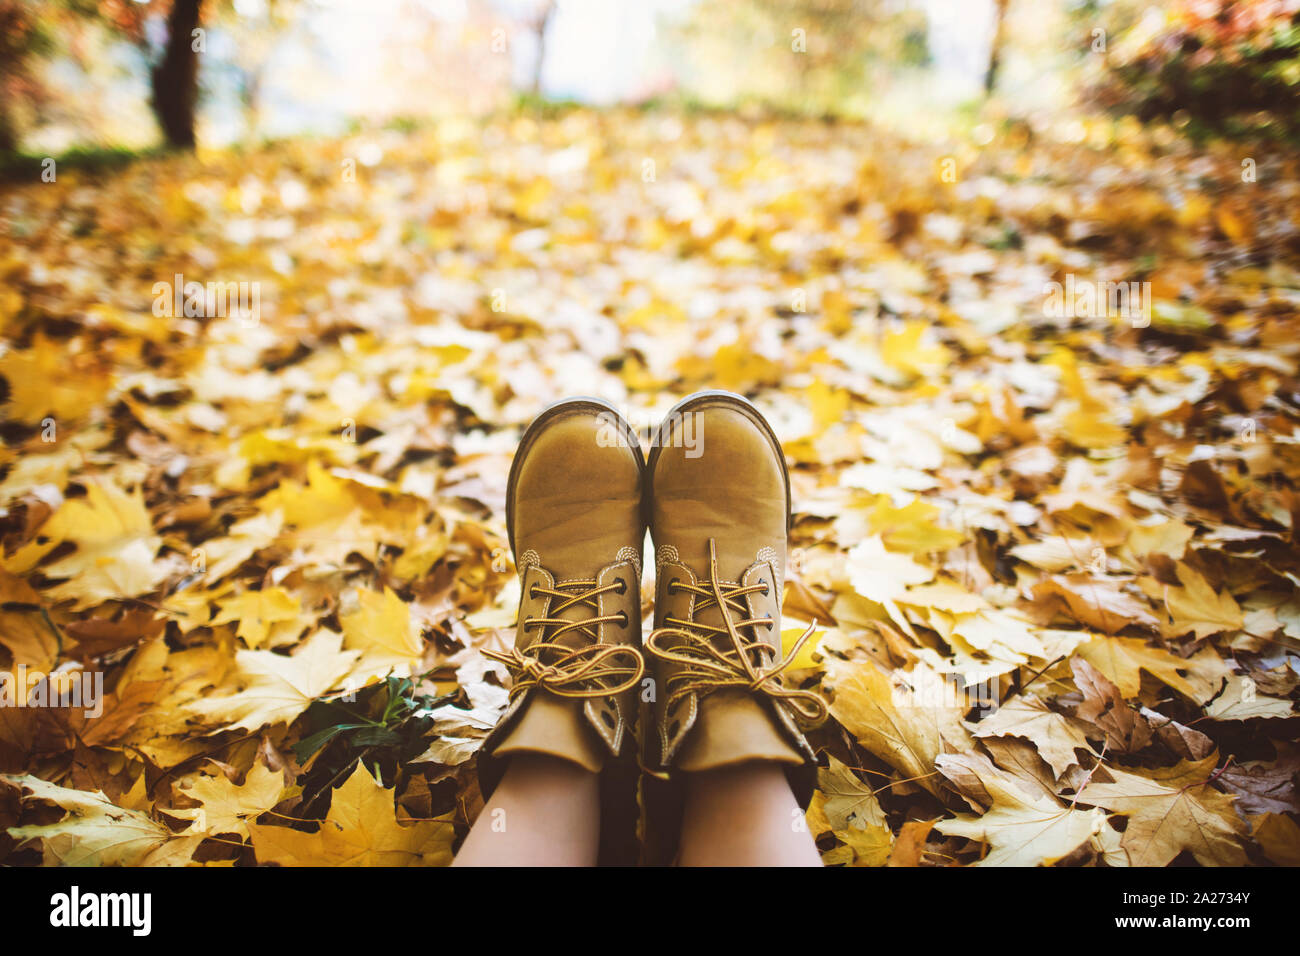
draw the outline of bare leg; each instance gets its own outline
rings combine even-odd
[[[715,771],[688,775],[679,863],[684,866],[821,866],[820,856],[782,769],[774,763],[753,762]]]
[[[452,866],[595,866],[599,844],[600,806],[597,776],[566,760],[538,754],[514,755],[504,776],[455,857]]]

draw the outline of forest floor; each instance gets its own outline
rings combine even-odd
[[[786,639],[819,624],[788,679],[826,694],[834,718],[811,736],[827,763],[807,819],[829,864],[1299,864],[1300,658],[1300,383],[1300,172],[1295,161],[1225,145],[1197,148],[1081,125],[1072,142],[1047,142],[1015,127],[946,152],[860,125],[576,109],[138,162],[112,171],[74,171],[0,191],[3,477],[0,483],[0,687],[23,689],[0,713],[0,863],[444,863],[480,808],[473,752],[506,703],[502,669],[479,651],[509,645],[519,590],[503,527],[505,475],[521,428],[544,404],[571,393],[603,395],[646,429],[681,396],[706,386],[746,393],[771,417],[793,471],[795,520],[785,594]]]

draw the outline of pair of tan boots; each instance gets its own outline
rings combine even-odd
[[[780,608],[790,515],[789,479],[779,442],[760,412],[740,396],[710,390],[679,402],[652,436],[648,464],[635,432],[613,407],[596,399],[570,399],[547,408],[526,430],[512,464],[507,495],[507,524],[522,590],[515,647],[507,654],[489,654],[506,665],[513,679],[509,707],[479,752],[480,789],[489,797],[512,755],[530,751],[563,758],[596,773],[639,742],[641,768],[661,781],[756,760],[784,764],[799,804],[806,805],[815,781],[815,757],[801,729],[825,719],[826,705],[815,692],[784,687],[780,675],[799,648],[782,654]],[[657,559],[655,628],[642,646],[641,601],[642,546],[648,525]]]

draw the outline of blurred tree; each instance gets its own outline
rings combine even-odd
[[[200,11],[204,0],[61,0],[48,5],[51,9],[58,7],[70,14],[99,22],[130,41],[139,51],[149,67],[151,90],[150,104],[166,142],[173,147],[192,149],[195,145],[194,120],[198,91],[198,54],[205,46],[200,27]],[[166,17],[166,35],[158,52],[150,36],[150,21],[158,17]]]
[[[273,61],[284,38],[298,21],[298,14],[305,6],[295,0],[243,0],[243,2],[219,3],[212,11],[214,18],[234,39],[239,51],[238,61],[231,65],[236,73],[239,97],[248,134],[253,134],[260,128],[264,82],[268,68]]]
[[[706,98],[756,97],[778,106],[808,112],[839,112],[846,103],[866,95],[883,69],[926,65],[929,59],[925,13],[887,0],[754,0],[744,4],[726,0],[698,0],[679,33],[694,52],[694,66]],[[719,89],[721,84],[732,88],[710,96],[709,88]]]
[[[1269,135],[1300,139],[1300,0],[1169,0],[1161,9],[1126,0],[1100,6],[1094,1],[1080,5],[1078,16],[1102,27],[1109,38],[1104,56],[1091,59],[1095,69],[1091,90],[1094,100],[1118,113],[1131,113],[1143,119],[1171,119],[1190,134]]]
[[[529,92],[535,96],[540,95],[546,48],[546,34],[557,10],[558,4],[557,0],[493,0],[492,6],[524,28],[532,35],[536,51],[530,74]]]
[[[530,88],[530,92],[536,95],[540,93],[542,72],[545,59],[546,32],[556,10],[556,0],[545,0],[530,22],[532,28],[536,38],[537,53],[535,58]]]
[[[44,91],[32,70],[33,59],[47,52],[53,45],[47,23],[39,16],[35,5],[25,0],[0,0],[0,151],[11,152],[17,148],[19,124],[17,113],[21,108],[40,102]]]
[[[199,90],[199,55],[206,50],[202,24],[203,16],[224,17],[233,22],[249,19],[256,23],[241,41],[240,97],[251,129],[256,127],[263,76],[281,34],[292,21],[297,5],[291,0],[265,0],[260,4],[241,4],[227,0],[66,0],[69,4],[93,14],[134,43],[150,65],[151,106],[167,144],[180,149],[195,148],[195,119]],[[151,38],[150,19],[166,17],[166,31],[159,51]]]
[[[991,94],[995,88],[1005,39],[1007,12],[1009,0],[994,0],[995,4],[994,14],[995,23],[988,65],[984,80],[984,89],[986,94]]]
[[[198,54],[203,48],[203,37],[199,30],[200,12],[203,0],[173,0],[167,22],[167,39],[162,58],[152,67],[152,106],[167,143],[176,148],[193,149],[195,145],[195,110],[198,93]]]

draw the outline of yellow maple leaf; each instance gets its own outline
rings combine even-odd
[[[1009,700],[991,715],[971,726],[972,734],[978,738],[994,736],[1011,736],[1023,738],[1033,744],[1058,778],[1071,767],[1079,764],[1077,749],[1092,753],[1081,724],[1051,710],[1043,700],[1029,692]]]
[[[980,817],[961,816],[951,820],[941,820],[934,827],[942,833],[988,842],[992,850],[975,866],[1029,866],[1050,865],[1100,835],[1106,826],[1105,813],[1096,809],[1084,811],[1063,806],[1010,787],[998,789],[993,807]]]
[[[1118,686],[1123,697],[1137,697],[1141,688],[1140,671],[1145,670],[1164,683],[1202,705],[1217,693],[1232,673],[1213,648],[1205,647],[1189,658],[1181,658],[1162,648],[1148,646],[1143,639],[1099,636],[1080,646],[1076,652]]]
[[[218,613],[210,623],[214,625],[238,621],[237,635],[251,648],[257,649],[265,642],[273,624],[297,619],[301,608],[301,601],[282,587],[270,587],[255,591],[247,591],[220,602]]]
[[[274,863],[284,866],[375,866],[448,865],[451,860],[451,845],[454,834],[451,814],[429,821],[406,825],[397,822],[393,790],[383,788],[359,760],[357,766],[344,784],[334,791],[328,814],[317,831],[309,833],[283,826],[248,823],[256,857],[260,863]]]
[[[883,866],[888,860],[893,848],[893,834],[888,824],[884,811],[871,788],[858,779],[843,763],[831,756],[829,769],[818,770],[819,809],[826,825],[840,841],[852,850],[854,866]]]
[[[1245,623],[1241,609],[1229,592],[1216,593],[1203,576],[1187,565],[1179,561],[1176,567],[1177,575],[1183,587],[1165,587],[1165,604],[1173,621],[1166,628],[1168,636],[1178,636],[1191,631],[1199,638],[1223,631],[1240,629]]]
[[[1217,720],[1244,720],[1254,718],[1288,718],[1294,714],[1291,700],[1258,694],[1253,681],[1235,674],[1230,676],[1222,694],[1214,699],[1206,708],[1206,717]]]
[[[59,635],[44,616],[39,613],[0,610],[0,644],[9,649],[13,659],[14,667],[24,666],[29,669],[49,673],[58,661],[60,650]]]
[[[1066,413],[1062,422],[1064,436],[1073,444],[1084,449],[1105,449],[1124,443],[1127,438],[1126,430],[1114,423],[1105,412],[1092,407],[1080,407]]]
[[[210,749],[210,742],[193,735],[193,720],[184,707],[211,687],[223,685],[233,667],[233,660],[225,649],[209,646],[198,646],[178,651],[170,650],[164,637],[160,636],[136,649],[118,678],[114,693],[120,701],[136,701],[146,697],[149,705],[132,723],[123,741],[161,767],[170,767]]]
[[[830,662],[824,685],[834,693],[831,713],[865,748],[896,768],[916,784],[937,795],[940,787],[935,772],[935,759],[941,752],[970,745],[970,738],[960,720],[968,707],[944,680],[923,663],[901,676],[899,687],[872,662]]]
[[[75,866],[175,866],[188,864],[202,837],[178,835],[143,813],[115,805],[103,793],[64,788],[30,775],[2,775],[0,779],[31,794],[23,798],[52,802],[68,812],[56,823],[9,828],[8,834],[18,840],[41,839],[46,865]]]
[[[1212,755],[1200,761],[1183,761],[1171,768],[1126,772],[1111,766],[1106,769],[1111,781],[1092,780],[1078,793],[1077,802],[1121,813],[1128,818],[1121,843],[1135,866],[1165,866],[1186,849],[1204,866],[1240,866],[1247,861],[1241,842],[1247,830],[1233,807],[1233,798],[1214,789],[1207,781],[1213,773],[1216,757]]]
[[[357,590],[358,607],[353,611],[340,615],[345,648],[359,652],[360,656],[352,673],[353,677],[361,681],[390,674],[400,677],[410,676],[412,665],[417,662],[423,651],[423,640],[411,617],[410,609],[390,588],[381,593],[365,589]]]
[[[1300,866],[1300,827],[1289,817],[1283,814],[1267,813],[1255,818],[1253,836],[1269,859],[1280,865],[1293,867]]]
[[[267,724],[287,723],[297,718],[316,698],[341,685],[360,655],[358,651],[342,650],[340,634],[323,628],[300,644],[292,656],[259,650],[241,650],[236,653],[235,686],[223,688],[184,704],[184,710],[208,723],[221,723],[220,729],[255,730]]]
[[[41,424],[48,416],[54,423],[76,421],[102,403],[109,389],[109,379],[84,355],[70,354],[65,345],[37,334],[29,349],[10,352],[0,358],[0,374],[8,381],[10,389],[6,412],[9,417],[29,425]]]
[[[1063,805],[1053,794],[1029,790],[1015,777],[1000,770],[985,759],[960,761],[962,767],[968,771],[991,803],[988,810],[979,817],[964,815],[935,823],[935,828],[943,833],[989,843],[990,851],[976,866],[1049,866],[1087,843],[1102,849],[1107,828],[1105,812],[1095,808],[1085,810]]]
[[[283,517],[279,511],[273,510],[266,514],[256,515],[232,525],[225,536],[205,542],[194,557],[202,559],[200,568],[209,584],[215,584],[239,567],[255,553],[271,544],[281,532]]]
[[[340,523],[358,509],[360,505],[350,491],[348,483],[336,477],[315,459],[307,464],[307,480],[305,485],[294,482],[283,482],[274,490],[262,498],[259,504],[264,513],[280,510],[286,522],[301,529],[315,529]]]
[[[851,395],[847,390],[830,386],[817,379],[806,389],[804,394],[812,414],[816,432],[820,433],[830,426],[842,421],[848,409]]]
[[[712,357],[712,377],[721,387],[736,390],[746,390],[760,383],[780,381],[782,374],[781,366],[764,356],[754,351],[741,341],[720,347]]]
[[[72,599],[77,610],[110,600],[135,597],[153,590],[166,574],[154,560],[162,541],[154,532],[139,489],[129,494],[109,482],[88,481],[86,498],[67,500],[42,526],[42,533],[54,541],[75,543],[77,550],[41,569],[50,578],[69,578],[47,592],[56,600]]]
[[[935,520],[939,514],[939,508],[916,497],[901,508],[894,507],[888,495],[879,495],[868,516],[871,533],[880,535],[886,547],[894,551],[905,551],[913,554],[947,550],[962,543],[964,537],[960,532],[939,526]]]
[[[864,597],[879,603],[906,599],[909,586],[927,583],[934,578],[934,572],[906,556],[888,551],[878,535],[861,541],[850,550],[847,557],[847,568],[853,589]]]
[[[929,323],[921,321],[909,321],[896,328],[887,328],[883,335],[880,350],[881,356],[890,366],[917,377],[931,376],[941,371],[951,360],[951,351],[943,345],[927,341],[926,334],[930,327]]]
[[[271,809],[284,799],[285,787],[283,774],[256,762],[246,775],[243,783],[237,785],[223,774],[212,775],[196,774],[182,779],[174,786],[180,793],[200,803],[200,807],[170,808],[162,811],[169,816],[192,821],[185,833],[214,835],[232,833],[248,837],[247,821]]]
[[[824,632],[814,631],[798,652],[789,665],[789,669],[793,671],[820,667],[820,662],[813,658]],[[799,639],[807,629],[806,623],[796,627],[782,628],[781,635],[783,655],[789,654]]]

